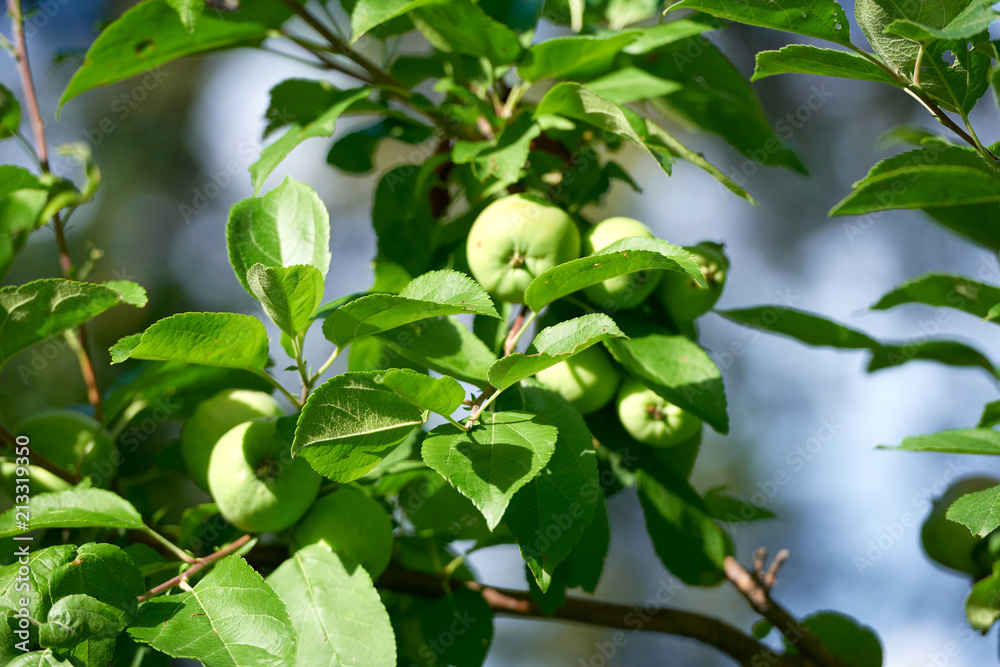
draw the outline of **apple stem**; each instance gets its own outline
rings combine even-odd
[[[149,526],[144,526],[143,531],[160,544],[183,561],[190,564],[196,563],[197,559],[181,549]]]

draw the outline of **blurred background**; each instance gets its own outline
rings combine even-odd
[[[719,484],[776,512],[780,520],[737,525],[733,533],[744,563],[758,546],[791,549],[774,596],[799,616],[824,608],[842,611],[877,629],[891,667],[996,665],[997,637],[979,637],[967,627],[962,609],[969,582],[933,566],[919,548],[919,524],[934,497],[959,475],[1000,472],[996,459],[878,451],[876,445],[897,444],[907,435],[976,424],[983,402],[996,398],[996,384],[985,373],[917,362],[867,375],[867,355],[804,347],[793,341],[745,331],[713,314],[701,319],[703,343],[724,372],[733,427],[727,438],[708,431],[692,481],[701,492]],[[909,306],[882,313],[866,311],[882,294],[905,279],[930,271],[956,272],[1000,283],[998,259],[944,232],[919,213],[890,212],[865,218],[827,218],[826,213],[874,163],[897,149],[881,147],[877,137],[899,122],[935,126],[914,100],[887,86],[796,75],[771,78],[755,84],[769,119],[781,126],[811,172],[809,177],[756,165],[712,137],[678,134],[762,201],[755,209],[683,162],[669,179],[646,155],[626,150],[620,158],[646,192],[640,195],[617,184],[596,219],[605,214],[634,216],[672,243],[725,242],[733,265],[720,308],[780,304],[821,313],[882,338],[903,341],[936,334],[970,341],[994,358],[998,329],[961,313]],[[117,309],[90,327],[102,386],[111,382],[107,346],[166,315],[191,309],[259,314],[228,265],[224,231],[229,206],[252,194],[247,169],[259,154],[269,87],[289,77],[319,78],[327,75],[272,53],[231,52],[170,64],[155,77],[138,78],[73,99],[56,120],[57,98],[102,24],[123,11],[129,2],[48,0],[24,5],[37,8],[27,32],[51,144],[83,140],[92,146],[105,181],[96,201],[74,215],[68,237],[76,257],[103,250],[93,279],[130,279],[144,285],[152,297],[146,310]],[[610,642],[611,633],[581,626],[499,619],[488,663],[492,667],[550,665],[728,665],[716,652],[687,641],[651,634],[630,634],[622,647]],[[329,207],[333,229],[333,266],[326,283],[327,299],[369,288],[374,249],[369,207],[378,172],[405,161],[411,147],[387,141],[378,152],[376,176],[356,178],[326,165],[328,140],[304,143],[271,177],[267,190],[289,174],[314,186]],[[747,628],[754,616],[730,588],[684,589],[667,573],[652,551],[634,490],[611,498],[612,546],[597,598],[640,605],[668,595],[670,605],[710,613]],[[73,353],[55,342],[20,356],[0,373],[0,417],[9,424],[43,407],[78,404],[86,400]],[[748,77],[755,52],[790,42],[788,35],[734,25],[711,37]],[[10,284],[59,274],[53,233],[36,232],[6,281]],[[472,562],[489,584],[525,587],[523,564],[514,545],[477,552]],[[984,97],[972,119],[987,143],[1000,138],[995,104]],[[0,162],[28,165],[27,157],[13,141],[0,143]],[[19,93],[13,59],[1,57],[0,81]],[[306,354],[325,358],[327,344],[314,331]],[[75,176],[73,164],[55,159],[55,171]],[[361,122],[348,120],[338,126],[338,135]],[[865,43],[855,24],[855,42]]]

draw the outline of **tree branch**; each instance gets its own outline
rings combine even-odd
[[[766,550],[760,548],[755,555],[755,573],[750,573],[744,568],[731,555],[724,560],[724,570],[727,577],[748,602],[753,609],[778,629],[790,644],[797,646],[802,655],[809,659],[805,664],[821,667],[850,667],[850,665],[831,653],[814,635],[807,630],[786,610],[771,599],[770,588],[775,582],[778,570],[789,553],[785,550],[780,551],[769,569],[765,569]]]
[[[38,466],[51,473],[70,484],[75,484],[80,481],[75,476],[56,465],[30,447],[29,442],[30,460],[30,464]],[[13,447],[17,447],[17,439],[15,435],[3,425],[0,425],[0,440],[7,442]]]
[[[7,8],[11,17],[13,46],[35,142],[35,149],[42,171],[48,173],[50,166],[44,125],[31,72],[24,28],[24,19],[19,0],[7,0]],[[104,416],[99,389],[87,339],[86,329],[82,324],[77,330],[80,348],[78,357],[82,375],[87,387],[88,400],[94,408],[95,418],[100,422]],[[53,218],[53,224],[62,272],[67,279],[72,279],[76,271],[70,255],[63,224],[57,211]]]
[[[137,598],[140,603],[158,595],[186,581],[192,576],[208,565],[236,551],[252,539],[252,535],[246,534],[213,554],[200,559],[189,568],[179,575],[155,587]]]
[[[576,622],[620,630],[653,632],[689,638],[711,646],[730,656],[740,665],[766,665],[774,667],[789,667],[803,665],[802,661],[795,657],[780,655],[728,623],[695,613],[665,608],[650,608],[643,605],[632,606],[571,597],[551,616],[544,613],[528,592],[488,586],[472,581],[448,580],[435,576],[390,566],[377,580],[376,585],[381,588],[423,597],[434,598],[444,595],[446,585],[454,589],[461,587],[480,593],[495,612],[523,618]]]

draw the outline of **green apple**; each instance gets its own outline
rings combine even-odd
[[[50,409],[36,413],[21,423],[16,430],[18,435],[28,437],[30,448],[63,470],[85,477],[90,477],[95,486],[108,486],[114,477],[120,461],[116,446],[97,421],[88,416],[69,409]]]
[[[622,425],[631,436],[640,442],[654,446],[671,447],[682,443],[693,437],[701,427],[701,420],[671,403],[633,378],[627,378],[623,384],[617,399],[617,412]]]
[[[615,277],[585,288],[584,293],[592,302],[609,311],[632,309],[641,304],[653,291],[659,282],[662,271],[645,271]],[[653,233],[642,223],[634,219],[625,217],[611,217],[591,227],[584,236],[583,251],[586,255],[598,253],[608,246],[622,239],[633,237],[655,238]]]
[[[300,548],[313,544],[320,543],[362,565],[374,579],[385,570],[391,558],[393,542],[393,530],[392,521],[381,505],[362,491],[347,485],[319,499],[296,527],[293,536],[295,548]]]
[[[704,288],[687,275],[677,271],[665,271],[660,283],[658,295],[663,305],[676,323],[688,323],[707,312],[714,306],[723,290],[729,265],[729,261],[719,243],[703,242],[695,246],[685,247],[693,256],[708,284],[708,289]]]
[[[268,417],[242,423],[227,431],[213,449],[209,463],[208,476],[209,489],[223,517],[233,525],[248,532],[276,532],[294,525],[307,511],[317,496],[321,478],[304,459],[293,459],[290,454],[290,444],[281,437],[277,427],[277,418]]]
[[[25,483],[19,480],[27,480],[29,495],[33,496],[43,493],[61,491],[71,488],[70,484],[47,470],[38,466],[30,465],[25,467],[26,476],[19,475],[17,471],[22,467],[11,461],[1,461],[0,466],[0,487],[12,500],[18,495],[25,495],[17,491],[16,487]]]
[[[985,541],[972,534],[968,528],[963,525],[945,518],[948,508],[963,495],[991,488],[1000,484],[1000,480],[991,477],[977,476],[964,478],[954,483],[933,503],[931,511],[923,523],[921,530],[921,540],[926,554],[937,563],[951,569],[978,577],[989,573],[990,569],[989,563],[979,563],[974,551]]]
[[[607,353],[598,344],[590,347],[566,360],[537,373],[536,377],[545,386],[558,393],[583,414],[590,414],[600,409],[614,397],[620,378]]]
[[[208,467],[213,448],[223,435],[238,424],[262,417],[279,417],[285,413],[272,396],[264,392],[240,389],[230,389],[222,392],[200,403],[181,430],[180,440],[182,457],[193,482],[204,491],[208,491]]]
[[[561,209],[534,197],[519,194],[508,196],[493,202],[480,213],[472,226],[467,239],[467,258],[472,275],[489,292],[502,300],[517,303],[523,302],[525,289],[535,277],[550,268],[578,257],[580,252],[580,235],[574,220]]]

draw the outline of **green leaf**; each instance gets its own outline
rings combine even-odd
[[[433,656],[438,660],[429,664],[452,665],[459,667],[479,667],[485,663],[494,634],[494,610],[483,598],[482,594],[465,588],[459,588],[453,593],[429,602],[423,608],[419,620],[422,638],[426,641],[417,650],[417,659]]]
[[[909,361],[920,360],[932,361],[958,367],[973,367],[982,368],[995,377],[1000,377],[1000,373],[989,358],[974,348],[960,342],[944,340],[918,340],[900,344],[885,344],[872,350],[873,354],[867,371],[871,372],[900,365]]]
[[[42,279],[18,286],[14,285],[0,287],[0,367],[16,354],[50,337],[79,326],[112,307],[125,304],[138,305],[138,294],[144,295],[142,288],[126,281],[106,285],[78,282],[60,279]]]
[[[816,315],[798,310],[775,306],[761,306],[752,308],[723,311],[715,311],[720,315],[736,323],[786,336],[812,346],[826,346],[844,349],[874,349],[881,347],[879,343],[865,334]]]
[[[552,302],[607,279],[636,272],[663,269],[684,272],[700,284],[705,285],[704,279],[697,264],[686,250],[662,240],[649,238],[631,237],[616,242],[602,249],[593,255],[570,261],[547,270],[535,278],[525,291],[525,303],[536,313]]]
[[[820,641],[832,654],[852,667],[883,667],[883,651],[877,635],[871,628],[861,625],[851,617],[833,611],[823,611],[808,616],[802,620],[802,626]]]
[[[438,317],[466,313],[495,317],[499,317],[487,292],[468,275],[452,270],[441,270],[427,273],[411,281],[399,295],[383,294],[373,294],[359,298],[337,309],[323,322],[323,335],[341,349],[359,337],[376,334],[431,317]]]
[[[724,0],[683,0],[669,7],[670,10],[689,9],[703,11],[725,19],[751,25],[768,28],[821,39],[847,46],[851,45],[850,28],[847,16],[840,4],[834,0],[741,0],[737,3]]]
[[[772,519],[776,517],[775,513],[763,506],[758,505],[728,494],[724,493],[724,487],[715,487],[706,492],[703,498],[704,503],[711,516],[717,520],[730,523],[738,523]]]
[[[883,83],[894,86],[899,85],[890,74],[866,58],[856,53],[797,44],[788,46],[776,51],[762,51],[756,55],[756,65],[751,81],[779,74],[794,73],[812,74]]]
[[[258,263],[251,268],[247,275],[250,290],[262,305],[274,323],[284,332],[293,337],[303,334],[312,322],[311,317],[322,302],[323,290],[323,275],[315,266],[303,265],[288,267],[267,267]]]
[[[610,545],[610,526],[605,499],[601,493],[597,499],[593,518],[584,531],[576,547],[559,567],[558,571],[565,572],[566,584],[568,588],[579,587],[591,594],[595,591],[601,576]]]
[[[887,28],[900,20],[908,20],[923,25],[935,28],[943,28],[956,17],[970,4],[969,0],[943,0],[939,2],[897,3],[887,0],[856,0],[854,12],[859,26],[875,52],[898,70],[908,75],[912,74],[920,47],[916,41],[890,33]]]
[[[953,308],[981,318],[986,318],[991,307],[1000,302],[1000,288],[957,275],[938,273],[928,273],[901,284],[883,296],[878,302],[870,307],[874,310],[885,310],[903,304],[917,303],[932,306]]]
[[[195,27],[205,8],[205,0],[166,0],[169,5],[176,11],[183,24],[190,32],[194,31]]]
[[[314,190],[305,184],[287,177],[284,182],[262,197],[253,197],[240,201],[232,207],[227,224],[227,238],[230,261],[238,278],[248,292],[253,295],[247,276],[250,268],[259,263],[267,267],[290,267],[300,265],[311,265],[318,269],[323,277],[327,275],[331,262],[329,217],[326,207]]]
[[[20,105],[15,95],[7,88],[0,84],[0,140],[11,137],[14,133],[18,131],[20,125],[21,113]],[[19,169],[9,165],[4,165],[1,169]]]
[[[64,491],[38,494],[31,497],[29,504],[29,521],[24,522],[18,517],[16,507],[0,515],[0,539],[25,533],[31,530],[51,528],[72,528],[95,527],[133,529],[143,529],[144,525],[140,515],[131,504],[116,494],[102,489],[78,487]]]
[[[994,401],[985,405],[978,426],[980,428],[991,428],[1000,423],[1000,401]]]
[[[507,65],[516,61],[522,53],[522,47],[516,33],[505,25],[493,19],[477,5],[467,0],[451,0],[446,3],[433,4],[415,9],[410,15],[416,26],[432,46],[443,52],[454,52],[487,59],[494,66]]]
[[[541,134],[541,129],[529,114],[523,114],[503,130],[494,142],[456,142],[452,155],[453,161],[458,164],[471,162],[473,174],[479,181],[484,182],[491,178],[497,179],[497,183],[491,187],[503,187],[519,181],[528,162],[531,144],[533,140]],[[463,149],[468,150],[465,156],[460,153]]]
[[[487,374],[496,357],[477,336],[454,317],[425,320],[401,327],[378,335],[378,340],[385,345],[392,355],[396,355],[458,380],[484,387],[488,385]]]
[[[537,334],[528,353],[516,353],[505,356],[491,366],[488,378],[490,382],[496,389],[501,391],[541,371],[565,360],[595,344],[608,339],[624,336],[612,319],[603,313],[595,313],[562,322],[544,329]]]
[[[5,197],[15,191],[25,189],[45,189],[46,186],[40,181],[38,177],[25,169],[14,165],[0,165],[0,197]]]
[[[172,361],[252,370],[262,372],[268,361],[268,342],[266,330],[260,320],[251,316],[227,313],[182,313],[162,319],[150,326],[145,332],[121,339],[110,349],[113,364],[121,363],[131,358],[159,361]]]
[[[925,340],[897,343],[882,343],[861,332],[809,313],[797,310],[774,306],[716,312],[724,317],[738,323],[793,338],[808,345],[833,347],[844,349],[867,349],[873,354],[868,368],[870,372],[899,365],[914,360],[930,360],[950,365],[981,367],[996,376],[997,370],[989,359],[973,348],[959,342],[944,340]]]
[[[52,570],[49,594],[55,599],[76,594],[86,595],[121,610],[129,623],[135,615],[137,610],[137,597],[146,591],[142,573],[125,551],[111,544],[99,543],[90,543],[80,546],[74,559]]]
[[[620,136],[636,144],[654,158],[669,175],[674,156],[678,156],[706,170],[736,194],[753,202],[753,198],[734,182],[709,163],[700,155],[691,151],[655,124],[633,112],[603,98],[581,85],[573,82],[565,82],[552,87],[538,104],[534,113],[536,118],[548,114],[560,115],[589,123],[597,128]]]
[[[712,176],[725,188],[755,206],[759,204],[756,199],[732,179],[706,160],[703,155],[691,150],[649,119],[644,119],[630,109],[623,109],[643,138],[645,148],[669,174],[668,166],[674,156],[679,157],[703,170]],[[782,149],[778,140],[774,139],[779,145],[775,149],[770,141],[764,142],[765,151],[769,152],[780,153]],[[800,171],[805,171],[796,157],[792,165]]]
[[[543,415],[559,429],[554,452],[542,472],[513,496],[506,514],[505,522],[518,541],[522,555],[541,590],[547,591],[557,567],[569,557],[594,519],[597,504],[603,499],[591,433],[579,413],[558,394],[532,386],[521,387],[516,397],[509,400],[522,410]]]
[[[311,138],[332,136],[337,119],[350,107],[357,102],[368,97],[371,91],[367,86],[340,92],[331,96],[330,105],[323,113],[306,123],[294,122],[284,135],[262,150],[259,160],[250,166],[251,180],[257,193],[264,183],[277,166],[302,142]]]
[[[920,78],[920,86],[945,109],[965,114],[970,113],[976,103],[989,89],[992,58],[981,51],[988,45],[988,35],[984,34],[974,39],[941,40],[932,42],[925,47],[925,56],[921,61],[922,74]]]
[[[73,594],[57,600],[49,611],[46,621],[39,629],[39,642],[42,647],[64,649],[69,649],[84,641],[115,638],[124,629],[130,620],[129,616],[120,609],[97,599],[83,594]]]
[[[131,637],[175,658],[188,658],[199,661],[208,667],[284,667],[295,664],[296,635],[284,604],[271,587],[239,556],[230,556],[218,562],[207,575],[190,592],[147,600],[141,605],[138,619],[127,630]]]
[[[220,14],[203,16],[192,32],[183,24],[174,8],[164,0],[144,0],[123,14],[101,33],[87,52],[83,64],[70,81],[60,100],[60,107],[81,93],[149,71],[183,56],[235,47],[258,45],[267,35],[267,26],[253,21],[241,21],[242,15],[238,13],[230,17]],[[155,72],[150,85],[158,85],[163,78]]]
[[[307,400],[299,416],[292,448],[293,456],[302,456],[308,460],[314,469],[332,480],[344,483],[358,479],[377,465],[415,427],[423,422],[421,411],[391,389],[375,381],[377,373],[352,372],[339,375],[329,380],[316,389]]]
[[[500,522],[513,495],[539,473],[553,455],[557,438],[557,430],[534,415],[518,412],[486,412],[479,423],[468,432],[450,424],[435,428],[423,442],[422,457],[427,464],[447,479],[459,491],[471,500],[482,513],[490,529],[494,530]]]
[[[1000,18],[1000,12],[992,8],[991,3],[981,0],[973,0],[941,28],[907,19],[894,20],[883,30],[887,34],[900,36],[918,42],[928,42],[939,39],[948,40],[968,39],[986,31],[993,22]],[[955,3],[959,6],[964,3]]]
[[[362,665],[374,667],[393,667],[396,663],[395,641],[389,618],[369,575],[364,568],[329,550],[326,546],[316,544],[296,551],[265,580],[276,592],[286,606],[298,639],[295,659],[288,664],[317,666]]]
[[[858,215],[880,210],[952,206],[1000,202],[1000,172],[986,163],[975,150],[938,144],[898,155],[879,162],[870,170],[867,176],[853,185],[853,191],[830,211],[830,215]]]
[[[1000,485],[985,490],[964,495],[954,502],[947,510],[946,517],[950,520],[965,525],[975,535],[984,538],[1000,525]]]
[[[714,17],[704,14],[693,14],[683,18],[671,20],[655,25],[631,29],[629,31],[637,34],[637,38],[624,48],[624,53],[631,55],[639,55],[648,53],[665,45],[683,40],[725,27],[725,23]]]
[[[462,405],[466,394],[464,388],[452,377],[433,378],[425,374],[408,369],[390,369],[376,376],[376,381],[388,387],[405,399],[422,410],[428,410],[449,417]]]
[[[979,632],[986,633],[1000,617],[1000,573],[996,572],[974,583],[965,603],[966,616],[971,626]]]
[[[955,454],[975,454],[1000,455],[1000,432],[989,428],[969,428],[943,431],[937,433],[906,437],[896,449],[908,451],[931,451]]]
[[[991,203],[953,206],[933,207],[923,208],[924,212],[940,225],[961,236],[995,252],[1000,252],[1000,207],[996,202]]]
[[[668,468],[662,468],[654,473],[641,469],[637,475],[637,487],[647,526],[655,551],[668,570],[686,584],[696,586],[713,586],[725,580],[722,561],[732,554],[732,544],[728,536],[713,519],[697,494],[683,478]]]
[[[175,362],[150,362],[141,364],[133,371],[125,374],[109,391],[104,400],[105,424],[114,424],[130,406],[146,406],[147,410],[156,411],[161,418],[165,416],[169,419],[186,419],[198,404],[226,389],[238,388],[269,392],[273,391],[273,385],[253,372]],[[141,411],[133,419],[141,420],[145,415]]]
[[[7,667],[53,667],[60,666],[77,667],[61,656],[54,654],[49,648],[42,651],[34,651],[18,655],[11,662],[7,663]]]
[[[701,37],[693,37],[664,45],[648,53],[631,57],[628,62],[656,78],[678,82],[683,87],[661,99],[650,100],[651,107],[665,117],[719,135],[745,156],[760,164],[787,167],[803,173],[807,171],[797,154],[790,148],[786,140],[791,135],[787,122],[780,121],[773,127],[743,73],[711,42]],[[831,94],[821,86],[811,90],[807,101],[813,106],[825,104]]]
[[[683,89],[683,85],[677,82],[655,76],[644,70],[634,67],[624,67],[604,75],[587,83],[588,88],[600,96],[614,103],[621,104],[665,96]]]
[[[538,81],[548,78],[560,78],[582,80],[593,78],[608,71],[611,67],[616,56],[640,36],[635,30],[604,36],[581,35],[551,39],[537,43],[531,47],[525,59],[518,67],[518,75],[526,81]]]
[[[708,355],[696,344],[685,337],[640,320],[622,316],[617,322],[629,339],[611,339],[603,342],[614,357],[630,373],[662,397],[703,420],[720,433],[728,433],[729,425],[725,392],[720,371]]]
[[[443,0],[357,0],[350,12],[352,33],[351,44],[355,42],[366,33],[378,26],[417,8],[438,3]]]
[[[74,559],[77,551],[76,545],[61,545],[29,550],[26,563],[16,562],[4,567],[0,567],[0,609],[14,610],[22,607],[26,608],[30,617],[39,620],[44,620],[53,601],[49,586],[52,574],[58,568]],[[29,629],[32,641],[37,641],[37,630]],[[27,573],[23,574],[19,571],[22,565],[27,566]],[[7,624],[0,622],[0,629]],[[27,601],[22,605],[22,599]]]
[[[386,118],[374,124],[344,136],[334,143],[327,156],[328,163],[348,173],[359,174],[367,173],[374,169],[374,154],[380,143],[386,139],[394,139],[411,145],[423,143],[433,135],[433,131],[426,126],[411,120],[405,120],[394,118]]]

